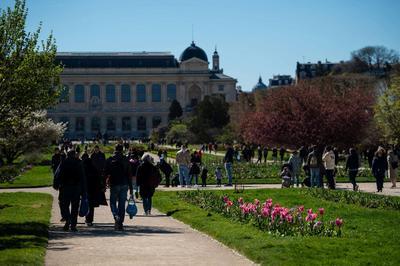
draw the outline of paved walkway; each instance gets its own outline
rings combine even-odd
[[[51,188],[38,188],[36,189],[16,189],[0,190],[4,192],[14,192],[18,191],[50,193],[54,196],[48,247],[45,260],[45,265],[209,265],[254,265],[251,261],[206,235],[201,233],[178,221],[153,209],[151,216],[143,216],[142,204],[138,203],[138,215],[131,221],[128,216],[125,221],[125,231],[119,232],[114,231],[112,215],[108,206],[104,206],[95,209],[95,227],[88,228],[84,223],[84,218],[79,218],[78,233],[64,232],[62,229],[63,223],[59,222],[60,218],[56,191]]]

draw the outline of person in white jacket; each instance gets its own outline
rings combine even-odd
[[[335,189],[334,175],[335,165],[335,155],[331,146],[327,146],[323,155],[322,160],[324,163],[325,169],[325,173],[328,181],[328,185],[330,189]]]

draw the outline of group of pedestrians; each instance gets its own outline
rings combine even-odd
[[[199,151],[195,151],[191,154],[186,144],[183,144],[179,150],[176,155],[176,161],[178,168],[179,187],[191,187],[193,184],[196,188],[199,184],[199,174],[201,178],[201,186],[204,187],[207,185],[208,168],[202,163],[202,147]],[[226,152],[224,157],[223,162],[227,177],[227,182],[224,186],[232,186],[233,174],[232,166],[234,159],[235,152],[231,144],[229,142],[226,146]],[[215,170],[215,177],[217,186],[221,186],[223,174],[220,166],[217,166]]]
[[[291,184],[298,186],[301,184],[312,187],[318,187],[322,188],[324,185],[324,177],[326,177],[328,188],[335,189],[336,185],[335,177],[338,169],[339,154],[337,150],[331,146],[326,146],[323,151],[317,146],[308,147],[302,147],[292,153],[287,163],[283,165],[281,175],[283,184],[287,184],[288,176],[291,180]],[[371,171],[376,180],[377,192],[382,192],[384,179],[387,174],[392,183],[392,188],[395,188],[398,174],[397,170],[399,162],[399,149],[395,148],[390,149],[387,153],[383,147],[378,147],[371,162]],[[355,192],[359,189],[356,180],[361,164],[361,158],[355,148],[350,148],[346,157],[344,169],[348,176]],[[303,168],[306,177],[301,183],[299,177]]]
[[[69,149],[66,154],[57,148],[52,158],[52,167],[54,175],[53,187],[59,191],[59,203],[62,219],[65,223],[64,230],[78,231],[76,227],[77,223],[80,202],[87,201],[89,209],[85,217],[86,226],[93,226],[95,208],[101,205],[107,205],[105,194],[106,189],[110,189],[110,198],[109,202],[112,215],[114,219],[114,226],[115,230],[123,230],[123,226],[125,217],[125,210],[128,192],[133,199],[134,186],[142,198],[143,206],[146,215],[151,215],[152,198],[156,188],[161,181],[161,177],[157,167],[153,164],[152,157],[148,154],[142,154],[131,149],[127,155],[124,154],[124,148],[122,144],[117,144],[113,155],[106,159],[105,155],[96,144],[90,155],[87,147],[81,156],[79,147]]]

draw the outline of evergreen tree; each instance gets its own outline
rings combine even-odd
[[[183,112],[182,108],[180,104],[177,100],[174,99],[171,103],[169,110],[169,116],[168,114],[169,120],[173,120],[182,116]]]

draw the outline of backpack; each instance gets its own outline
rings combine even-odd
[[[152,167],[153,171],[152,169],[152,176],[150,178],[149,183],[151,186],[152,187],[157,188],[161,181],[161,175],[159,169],[156,167]]]
[[[313,154],[310,159],[310,161],[309,165],[312,166],[317,166],[318,165],[318,161],[317,157]]]

